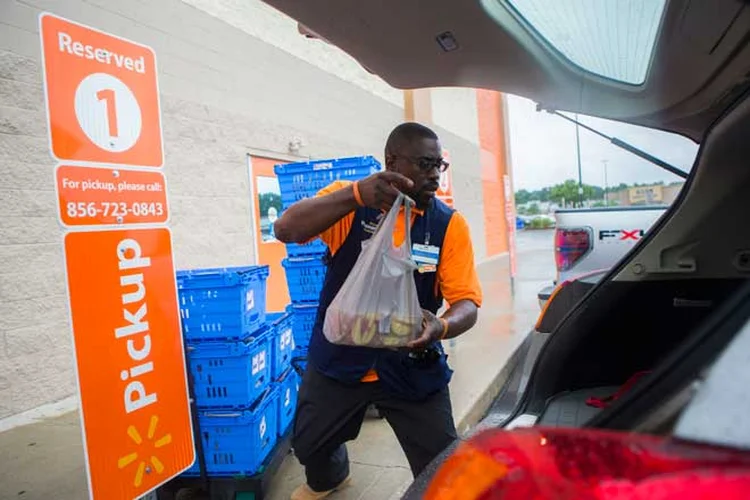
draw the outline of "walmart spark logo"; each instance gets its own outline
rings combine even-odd
[[[134,463],[140,459],[135,475],[133,484],[137,487],[141,486],[145,474],[154,470],[158,473],[164,472],[164,464],[155,456],[154,451],[172,443],[172,438],[171,434],[167,434],[154,441],[159,419],[155,415],[151,417],[147,434],[147,438],[149,442],[153,442],[150,447],[154,449],[138,452],[134,452],[122,457],[118,461],[118,468],[123,469]],[[134,425],[130,425],[127,430],[127,434],[134,443],[140,447],[146,447],[147,445]]]

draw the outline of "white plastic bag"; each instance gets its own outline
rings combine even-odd
[[[422,331],[423,316],[413,275],[417,267],[411,257],[411,209],[414,202],[401,193],[387,215],[382,221],[372,237],[362,244],[362,250],[348,277],[327,310],[324,322],[323,331],[328,341],[334,344],[380,348],[392,348],[405,346],[409,342],[418,338]],[[401,205],[405,208],[405,238],[402,246],[394,247],[393,235]]]

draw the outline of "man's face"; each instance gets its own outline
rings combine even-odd
[[[424,209],[429,205],[430,201],[434,198],[439,187],[439,181],[441,168],[442,150],[439,141],[432,139],[421,138],[404,144],[399,151],[391,152],[386,161],[387,168],[403,175],[413,181],[414,185],[412,191],[407,193],[417,204],[418,208]]]

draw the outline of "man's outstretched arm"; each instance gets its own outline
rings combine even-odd
[[[283,212],[282,216],[274,223],[274,230],[276,238],[284,243],[304,243],[318,236],[361,205],[373,208],[388,209],[396,199],[400,191],[408,191],[412,186],[412,181],[396,172],[382,172],[370,176],[354,184],[326,195],[313,198],[309,198],[296,203]],[[360,200],[356,195],[358,190]]]

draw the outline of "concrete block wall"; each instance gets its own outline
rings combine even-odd
[[[439,125],[434,125],[435,130],[441,138],[445,148],[450,151],[454,199],[454,205],[468,221],[470,228],[477,263],[484,261],[488,258],[485,236],[484,198],[483,198],[479,148]]]
[[[54,163],[49,154],[40,62],[38,14],[45,10],[152,47],[157,54],[165,147],[165,164],[171,205],[176,267],[185,268],[248,264],[254,261],[246,155],[251,151],[267,151],[269,156],[289,154],[288,143],[296,137],[303,141],[300,158],[372,154],[382,158],[383,139],[392,127],[404,119],[403,104],[378,79],[347,70],[341,75],[317,58],[304,59],[280,42],[267,43],[260,28],[253,35],[181,0],[85,0],[0,0],[0,267],[0,419],[75,394],[71,337],[68,321],[60,230],[56,220],[53,174]],[[472,224],[479,259],[484,256],[482,203],[476,145],[460,135],[438,126],[458,168],[454,175],[457,204]]]
[[[182,0],[185,2],[247,33],[289,53],[376,95],[399,107],[403,106],[402,92],[391,87],[378,77],[368,72],[355,60],[337,48],[323,41],[311,41],[299,35],[297,22],[259,0]]]
[[[449,151],[450,156],[455,208],[465,216],[470,226],[476,259],[479,263],[488,257],[486,241],[485,205],[480,153],[480,130],[476,90],[463,88],[434,88],[429,91],[431,118],[442,139],[443,147]]]
[[[434,122],[470,144],[479,145],[479,125],[476,90],[465,88],[434,88],[430,90],[432,105],[432,114]]]

